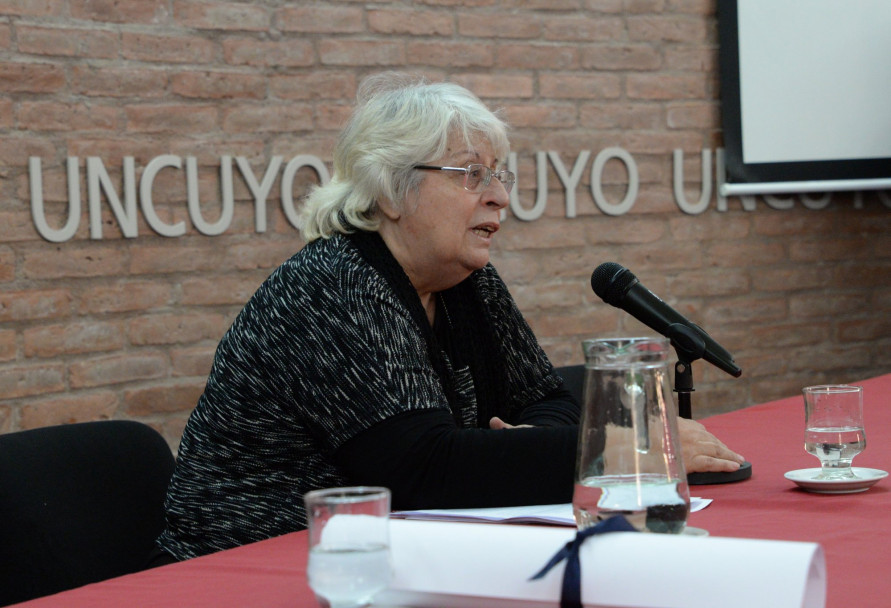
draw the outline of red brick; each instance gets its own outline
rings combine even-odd
[[[117,107],[98,104],[42,102],[22,102],[17,113],[17,121],[19,128],[34,131],[80,131],[117,130],[121,127],[120,111]]]
[[[761,324],[797,317],[791,313],[785,297],[772,297],[764,298],[747,296],[738,298],[727,299],[711,304],[701,315],[703,326],[708,327],[716,326],[729,319],[735,323],[756,322]]]
[[[782,243],[761,243],[749,241],[729,241],[709,244],[705,257],[711,265],[718,267],[750,267],[771,266],[786,259],[786,251]]]
[[[535,222],[517,222],[508,229],[498,233],[496,237],[500,246],[506,250],[527,250],[531,248],[553,248],[558,242],[561,247],[583,246],[586,242],[586,230],[582,224],[575,222],[569,222],[565,220],[539,220]]]
[[[74,65],[70,67],[72,91],[77,94],[95,97],[132,97],[145,99],[165,96],[168,82],[168,75],[166,71],[159,69],[155,70],[139,68],[131,66],[126,67],[79,65]]]
[[[12,248],[5,246],[0,246],[0,282],[7,282],[13,280],[15,277],[16,264],[15,263],[15,252]]]
[[[24,276],[33,279],[53,279],[69,277],[87,277],[121,275],[127,268],[126,258],[121,249],[113,245],[83,245],[76,248],[68,246],[61,246],[26,252],[22,265]]]
[[[710,296],[746,295],[751,288],[751,282],[747,273],[743,271],[728,271],[724,269],[707,269],[703,270],[694,270],[680,273],[667,279],[666,293],[679,298]]]
[[[227,133],[254,132],[304,131],[313,129],[313,107],[306,104],[291,103],[284,105],[275,105],[267,103],[262,105],[230,104],[222,111],[222,129]]]
[[[127,130],[133,132],[160,133],[204,133],[215,130],[217,126],[218,107],[211,105],[203,105],[154,104],[150,105],[131,105],[123,107],[127,120]],[[129,147],[132,149],[132,142]]]
[[[825,373],[834,370],[844,371],[863,366],[869,366],[871,353],[857,344],[847,344],[836,346],[823,344],[818,348],[804,348],[791,351],[788,358],[788,368],[792,371],[808,371],[819,370]],[[843,379],[833,381],[843,383]],[[801,384],[799,388],[808,384]]]
[[[831,293],[824,289],[816,291],[801,293],[792,293],[788,298],[788,304],[791,315],[795,318],[819,318],[823,317],[830,319],[847,314],[858,309],[863,299],[862,295],[854,293]]]
[[[163,63],[181,63],[198,64],[211,63],[216,57],[216,45],[211,41],[199,36],[155,35],[157,34],[128,32],[121,32],[121,53],[124,59]]]
[[[163,353],[156,351],[139,352],[133,351],[97,357],[84,357],[73,362],[69,367],[69,384],[73,389],[123,384],[137,380],[147,380],[165,377],[168,373],[168,359]]]
[[[821,261],[836,260],[841,261],[845,260],[866,259],[871,257],[863,239],[857,238],[820,238],[809,240],[800,240],[789,244],[789,256],[791,260],[800,261],[817,260]]]
[[[266,96],[266,89],[265,80],[261,75],[207,71],[197,72],[189,72],[174,74],[171,79],[171,91],[178,95],[189,98],[212,99],[231,99],[236,98],[261,99]]]
[[[38,17],[63,16],[67,7],[67,0],[2,0],[0,3],[0,10],[4,15],[13,16],[11,15]]]
[[[12,322],[39,319],[48,319],[61,317],[69,314],[73,298],[71,293],[68,289],[24,290],[12,292],[8,291],[0,292],[0,322]]]
[[[576,46],[568,44],[557,45],[549,44],[504,44],[496,47],[496,64],[502,68],[514,68],[548,70],[570,70],[578,68],[580,64],[580,53]]]
[[[183,411],[191,411],[195,406],[204,389],[204,380],[189,379],[191,380],[179,380],[155,386],[145,387],[124,391],[124,398],[123,409],[128,415],[137,417],[155,415]]]
[[[413,63],[436,67],[460,68],[477,67],[488,67],[494,64],[495,50],[494,46],[477,42],[467,43],[463,42],[419,41],[409,41],[406,45],[406,53]]]
[[[182,281],[182,303],[189,306],[242,305],[246,303],[254,293],[265,278],[258,276],[243,276],[239,274],[231,277],[197,278]],[[269,275],[265,271],[262,275]]]
[[[682,104],[672,104],[667,107],[667,125],[671,128],[681,128],[706,129],[713,125],[720,123],[720,116],[719,105],[714,102],[691,102]]]
[[[352,107],[344,105],[335,106],[329,105],[320,107],[316,107],[315,123],[317,129],[338,131],[346,124],[352,112]]]
[[[15,63],[5,62],[0,64],[0,92],[7,93],[56,93],[62,91],[65,86],[65,75],[62,67],[57,65],[36,63]]]
[[[76,19],[82,19],[100,22],[123,23],[140,23],[151,24],[166,20],[169,15],[168,8],[169,4],[168,0],[69,0],[71,16]]]
[[[652,41],[665,41],[686,43],[707,41],[715,35],[711,28],[707,27],[705,20],[683,15],[673,15],[649,16],[631,16],[627,18],[628,35],[631,40]]]
[[[0,361],[10,361],[16,359],[17,349],[17,335],[16,330],[0,330]]]
[[[270,93],[272,97],[287,99],[350,99],[354,97],[358,85],[356,75],[345,71],[317,70],[309,73],[303,74],[272,75],[269,82]]]
[[[532,127],[546,128],[559,127],[573,127],[576,123],[576,110],[574,106],[566,104],[532,104],[530,105],[516,105],[504,107],[509,123],[513,128]]]
[[[130,342],[135,345],[150,345],[190,343],[206,339],[219,340],[222,336],[228,324],[222,315],[206,313],[196,314],[175,314],[154,314],[141,316],[130,321],[128,331]]]
[[[578,41],[587,44],[593,42],[611,42],[625,37],[625,30],[624,19],[617,17],[602,17],[595,19],[582,19],[571,15],[569,16],[552,16],[544,18],[543,35],[544,40],[571,41]]]
[[[891,319],[884,317],[885,318],[845,321],[839,322],[838,327],[838,335],[839,341],[843,343],[850,342],[871,342],[883,338],[887,340],[891,335]]]
[[[181,377],[186,376],[194,376],[206,378],[210,372],[214,355],[216,349],[216,345],[212,346],[191,347],[179,348],[171,348],[170,352],[172,373],[173,376]]]
[[[582,68],[601,70],[626,70],[649,71],[658,69],[661,65],[662,61],[660,53],[654,48],[648,45],[626,45],[604,44],[602,45],[593,45],[582,50],[581,64]]]
[[[121,349],[125,344],[123,328],[121,323],[85,322],[28,328],[23,333],[24,352],[26,357],[38,357],[45,358],[65,355]]]
[[[535,11],[556,11],[575,10],[579,8],[579,4],[578,0],[505,0],[499,4],[504,8],[522,8]],[[424,0],[427,2],[438,4],[456,4],[461,5],[465,4],[473,6],[486,6],[492,4],[496,4],[495,0],[477,0],[472,2],[465,0]]]
[[[606,129],[658,129],[664,127],[663,109],[655,104],[620,102],[612,102],[593,105],[584,105],[579,111],[579,122],[581,127],[601,130]]]
[[[364,31],[364,10],[357,7],[327,6],[319,5],[318,6],[294,7],[287,7],[276,9],[275,18],[277,28],[285,32],[295,32],[319,34],[333,34],[356,33]]]
[[[116,394],[110,390],[94,392],[74,394],[39,399],[30,401],[21,408],[21,417],[19,425],[21,429],[29,429],[61,424],[67,424],[114,418],[119,403]]]
[[[568,73],[560,74],[542,73],[539,78],[540,95],[554,99],[594,99],[598,100],[618,98],[622,92],[622,85],[621,78],[614,74],[591,74],[581,75]]]
[[[219,30],[265,31],[271,26],[271,15],[268,9],[254,3],[228,2],[213,0],[175,0],[173,16],[176,22],[185,26],[198,29]]]
[[[753,288],[762,291],[784,292],[805,289],[811,289],[823,286],[826,282],[826,272],[818,266],[801,266],[789,264],[760,268],[753,275]]]
[[[671,46],[664,50],[664,68],[673,71],[680,71],[699,72],[711,74],[716,74],[718,69],[718,50],[716,45],[696,46],[686,46],[680,47]]]
[[[706,213],[694,216],[687,215],[671,218],[669,224],[671,235],[675,240],[720,241],[734,239],[745,239],[751,234],[751,227],[750,218],[746,216],[738,217],[728,217],[724,214]]]
[[[715,3],[710,0],[672,0],[671,7],[674,12],[681,13],[703,16],[709,16],[714,15],[716,10]]]
[[[60,391],[64,389],[64,366],[58,363],[49,362],[42,365],[35,365],[31,364],[15,367],[0,367],[0,394],[6,399],[12,399],[22,397],[28,397],[47,393]]]
[[[223,41],[222,46],[224,56],[227,63],[234,65],[299,67],[307,67],[312,66],[315,60],[315,51],[312,42],[305,40],[295,40],[291,39],[271,41],[245,38],[243,39],[228,39]],[[291,78],[295,75],[288,75],[287,78]]]
[[[517,99],[517,98],[528,99],[534,95],[534,78],[528,75],[512,74],[486,74],[460,73],[453,76],[450,80],[470,90],[480,98]]]
[[[319,41],[318,48],[319,55],[322,65],[354,66],[389,66],[404,65],[407,56],[404,44],[400,42],[386,41],[359,41],[343,39],[324,39]]]
[[[704,99],[708,97],[707,78],[699,74],[688,75],[684,74],[669,75],[662,73],[628,74],[626,86],[629,97],[633,99],[664,100],[689,99]]]
[[[115,32],[87,29],[56,27],[34,27],[21,25],[16,29],[19,52],[38,55],[77,57],[85,57],[103,59],[113,59],[117,57],[119,51],[118,44],[118,36]]]
[[[112,285],[107,286],[103,285],[85,289],[80,296],[78,306],[78,314],[125,312],[141,310],[150,310],[172,304],[171,286],[157,281],[131,282],[116,282]]]
[[[505,39],[539,39],[542,34],[542,22],[537,19],[531,19],[526,15],[518,14],[514,15],[503,12],[490,18],[482,18],[478,15],[472,14],[457,14],[458,28],[458,35],[465,37],[474,37],[488,39],[494,38]],[[493,18],[497,25],[493,27]]]
[[[675,149],[694,149],[701,144],[700,134],[690,131],[670,131],[668,132],[631,132],[622,137],[618,145],[633,155],[636,159],[644,155],[658,153],[665,153],[667,160]]]
[[[0,99],[0,128],[7,129],[13,126],[13,101],[6,99]]]

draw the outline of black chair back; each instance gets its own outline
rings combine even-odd
[[[23,601],[140,570],[145,566],[155,541],[165,525],[163,503],[174,465],[174,457],[164,438],[152,428],[139,422],[115,420],[54,426],[0,435],[0,606]]]

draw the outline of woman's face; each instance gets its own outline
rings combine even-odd
[[[471,192],[463,188],[465,173],[445,171],[423,170],[424,177],[417,191],[410,192],[399,211],[385,211],[385,218],[381,227],[381,234],[419,292],[436,292],[454,285],[488,263],[490,246],[494,235],[500,227],[500,212],[509,202],[509,196],[503,184],[495,177],[481,192]],[[464,167],[472,163],[482,164],[494,170],[505,160],[495,158],[491,144],[482,138],[473,141],[471,146],[466,145],[461,137],[452,137],[445,156],[428,164],[437,166]]]

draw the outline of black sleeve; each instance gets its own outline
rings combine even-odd
[[[547,395],[538,402],[526,408],[517,418],[514,424],[528,424],[536,426],[550,426],[577,425],[580,420],[580,410],[577,402],[569,390],[562,386]]]
[[[563,503],[571,502],[578,426],[574,425],[502,430],[476,429],[458,429],[449,411],[440,410],[421,410],[408,412],[379,423],[344,443],[335,453],[335,460],[344,470],[351,483],[386,486],[391,490],[393,510],[432,508],[469,508]]]

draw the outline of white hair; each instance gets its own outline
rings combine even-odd
[[[422,78],[396,73],[382,73],[368,78],[360,86],[357,96],[358,104],[335,145],[333,176],[329,183],[315,188],[306,199],[302,214],[302,233],[306,242],[357,229],[375,231],[379,228],[378,202],[385,199],[400,209],[409,191],[417,188],[424,176],[411,168],[417,164],[429,163],[445,155],[451,136],[461,136],[467,145],[472,145],[472,140],[481,136],[491,144],[498,159],[506,159],[509,151],[506,124],[497,113],[490,110],[470,91],[454,83],[428,83]]]

